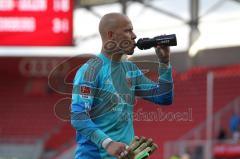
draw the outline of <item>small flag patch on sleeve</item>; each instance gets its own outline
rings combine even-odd
[[[91,88],[87,86],[81,86],[80,89],[80,93],[84,95],[90,95],[91,93]]]

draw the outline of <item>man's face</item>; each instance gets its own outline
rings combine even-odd
[[[136,36],[134,32],[133,31],[133,27],[131,21],[127,18],[123,18],[125,19],[122,19],[118,27],[115,31],[113,36],[113,40],[115,40],[118,44],[118,46],[122,49],[124,54],[131,55],[134,53],[135,43]]]

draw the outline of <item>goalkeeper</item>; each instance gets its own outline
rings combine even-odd
[[[95,159],[132,158],[146,158],[156,149],[156,145],[150,139],[142,138],[138,139],[134,138],[133,119],[133,108],[136,96],[160,105],[171,105],[173,98],[173,90],[172,69],[170,64],[169,47],[158,46],[154,49],[159,60],[159,77],[156,83],[147,78],[133,62],[121,59],[125,55],[132,55],[134,51],[136,35],[134,34],[132,24],[130,20],[127,16],[117,13],[109,13],[102,17],[99,26],[99,30],[102,41],[102,50],[96,58],[91,59],[80,68],[75,75],[73,88],[71,108],[71,124],[76,130],[76,140],[77,144],[75,156],[75,159]],[[137,141],[138,145],[134,147],[135,140]],[[131,143],[134,140],[132,145]]]

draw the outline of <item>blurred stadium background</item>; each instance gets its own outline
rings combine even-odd
[[[174,70],[173,74],[175,83],[175,101],[171,107],[160,107],[145,101],[138,99],[134,111],[134,125],[137,135],[152,137],[158,144],[160,148],[151,158],[156,159],[213,159],[240,158],[239,130],[240,126],[240,43],[240,0],[234,0],[103,0],[0,0],[0,71],[1,77],[0,94],[0,159],[73,159],[75,144],[75,132],[69,122],[69,103],[71,96],[71,83],[75,71],[85,61],[100,52],[101,42],[98,33],[98,23],[101,16],[109,12],[121,12],[127,14],[133,22],[134,30],[138,37],[152,37],[158,35],[176,33],[178,41],[178,46],[172,47],[171,60]],[[148,61],[148,69],[155,66],[149,66],[149,62],[157,61],[153,49],[143,51],[136,49],[134,55],[129,59],[135,61]],[[153,68],[146,75],[155,80],[156,75]]]

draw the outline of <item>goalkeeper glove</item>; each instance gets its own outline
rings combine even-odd
[[[120,157],[120,159],[145,159],[149,157],[158,147],[157,144],[153,143],[153,140],[150,138],[148,139],[144,137],[140,137],[135,136],[134,140],[131,143],[127,148],[127,155],[125,156]]]

